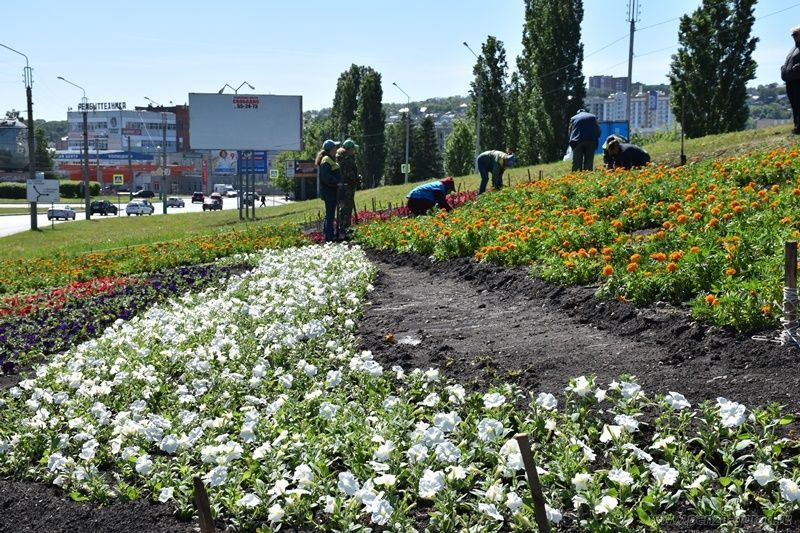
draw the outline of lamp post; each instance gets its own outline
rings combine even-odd
[[[26,66],[23,71],[26,92],[28,121],[27,127],[28,133],[29,164],[29,179],[35,179],[35,138],[34,125],[32,113],[32,70],[29,66],[28,59],[26,55],[6,45],[0,44],[3,47],[24,57],[26,62]],[[31,230],[35,230],[38,228],[37,209],[36,202],[30,202]]]
[[[407,184],[409,175],[409,148],[410,126],[410,98],[408,94],[395,82],[392,84],[407,97],[406,122],[406,129],[405,152],[405,164],[404,183]]]
[[[162,189],[161,193],[162,197],[162,204],[163,214],[167,214],[166,176],[167,160],[166,153],[167,137],[166,139],[167,129],[167,120],[166,113],[163,106],[157,102],[145,96],[144,99],[161,108],[162,126]]]
[[[247,85],[251,90],[255,90],[255,88],[246,81],[244,81],[238,86],[239,87],[234,89],[232,86],[226,83],[218,92],[218,94],[222,94],[225,88],[227,87],[233,90],[234,90],[235,94],[238,94],[238,90],[241,89],[242,86]]]
[[[85,210],[85,219],[91,220],[91,206],[89,186],[89,170],[88,129],[88,102],[86,96],[85,89],[61,76],[58,76],[59,79],[80,89],[83,93],[80,107],[82,110],[83,136],[83,154],[82,177],[84,188]]]
[[[481,149],[480,134],[482,104],[481,85],[481,79],[479,75],[476,84],[477,93],[476,116],[476,138],[475,161],[475,172],[478,172],[477,159],[480,154]],[[471,48],[465,40],[462,44],[473,54],[480,65],[480,58]]]

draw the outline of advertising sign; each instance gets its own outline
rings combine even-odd
[[[141,128],[122,128],[122,134],[124,135],[141,136],[142,132]]]
[[[212,173],[216,175],[232,175],[237,171],[238,159],[238,152],[235,150],[229,150],[223,149],[212,151],[211,160],[211,165]]]
[[[302,149],[302,97],[290,95],[253,95],[189,93],[189,132],[191,139],[192,148],[203,150],[221,150],[223,146],[227,150],[265,150],[282,151]]]
[[[606,122],[599,122],[601,133],[596,151],[595,153],[599,154],[602,153],[602,145],[610,134],[617,134],[625,139],[629,139],[629,130],[627,121],[608,121]]]
[[[202,171],[201,178],[202,184],[204,191],[207,184],[208,172],[207,166],[207,162],[204,158],[204,160],[202,160]]]
[[[317,168],[315,164],[314,160],[293,160],[294,168],[294,177],[305,178],[311,177],[316,178],[317,176]]]
[[[267,151],[239,151],[238,156],[238,173],[248,173],[265,174],[267,171]]]

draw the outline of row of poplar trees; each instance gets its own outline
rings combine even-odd
[[[510,75],[503,42],[490,35],[484,43],[473,70],[471,119],[457,122],[446,140],[444,155],[439,153],[434,125],[429,117],[410,126],[409,158],[412,181],[440,178],[445,174],[462,175],[472,172],[474,163],[475,135],[475,116],[478,99],[481,106],[480,150],[512,149],[522,165],[560,160],[567,148],[569,120],[583,105],[586,94],[583,67],[584,49],[580,38],[584,13],[582,0],[524,0],[525,8],[521,54],[516,58],[517,70]],[[756,0],[704,0],[695,11],[681,17],[678,35],[679,50],[673,55],[669,74],[673,112],[689,138],[744,129],[747,121],[746,84],[755,77],[756,64],[752,57],[758,39],[751,36]],[[382,102],[381,75],[370,67],[353,65],[339,77],[330,116],[326,120],[306,125],[306,150],[314,151],[326,137],[341,140],[351,136],[359,145],[358,162],[365,187],[404,182],[400,167],[405,160],[406,112],[397,123],[386,125]]]

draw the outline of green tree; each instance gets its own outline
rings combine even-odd
[[[504,150],[506,146],[506,83],[507,69],[506,54],[502,42],[490,35],[482,46],[482,51],[473,69],[475,79],[472,83],[472,96],[479,95],[481,106],[481,151],[492,149]],[[475,105],[473,104],[471,111],[475,117]]]
[[[560,160],[567,146],[569,119],[581,106],[585,96],[584,78],[582,73],[583,51],[580,26],[583,19],[583,0],[525,0],[525,19],[523,31],[523,52],[517,60],[521,81],[523,109],[528,110],[524,116],[520,142],[521,159],[527,162]]]
[[[390,124],[386,126],[385,139],[386,152],[384,176],[385,178],[384,184],[388,185],[393,184],[399,184],[404,182],[404,175],[401,171],[401,166],[405,161],[405,131],[406,124],[405,119],[406,115],[403,114],[402,120],[396,123]]]
[[[378,185],[384,169],[386,156],[385,135],[385,114],[382,107],[382,94],[381,75],[370,67],[362,68],[360,79],[360,88],[354,122],[354,134],[361,148],[357,151],[357,162],[359,171],[362,176],[362,187],[374,187]]]
[[[40,119],[35,119],[34,121],[35,127],[44,129],[48,139],[52,144],[68,134],[68,121],[64,120],[60,121],[48,121]]]
[[[687,136],[696,137],[745,129],[748,115],[746,83],[755,78],[756,62],[752,57],[758,38],[751,37],[755,0],[703,0],[702,5],[690,15],[683,15],[680,20],[678,37],[681,46],[673,57],[669,76],[673,97],[673,110],[678,120],[682,120],[681,103],[685,104],[685,124],[681,124]]]
[[[424,181],[434,179],[440,179],[444,177],[444,172],[436,136],[435,124],[429,115],[419,125],[414,127],[411,159],[412,161],[412,171],[410,179],[414,181]]]
[[[333,138],[342,141],[347,137],[352,136],[351,125],[355,118],[358,105],[358,100],[363,69],[365,68],[352,64],[350,68],[341,74],[337,82],[337,86],[331,111],[331,126],[334,133]]]
[[[522,125],[521,117],[525,114],[521,99],[522,95],[519,76],[516,72],[512,74],[506,97],[506,113],[505,120],[506,142],[506,147],[516,153],[519,149]],[[528,164],[529,162],[524,159],[521,153],[518,157],[520,164]]]
[[[456,176],[461,176],[469,174],[474,170],[474,147],[475,143],[473,127],[470,123],[464,120],[459,120],[454,122],[452,131],[446,140],[445,147],[444,163],[446,172],[451,175]]]
[[[36,128],[34,133],[35,147],[35,163],[37,171],[48,171],[53,169],[53,153],[50,148],[46,131],[41,128]]]

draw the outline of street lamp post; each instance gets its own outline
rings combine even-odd
[[[26,91],[28,122],[27,126],[28,134],[29,164],[29,179],[35,179],[35,135],[32,108],[32,70],[29,66],[28,59],[26,55],[6,45],[0,44],[3,47],[24,57],[26,62],[26,66],[23,72]],[[36,230],[38,227],[38,221],[37,206],[36,202],[30,202],[31,230]]]
[[[162,198],[162,204],[163,214],[167,214],[166,176],[167,160],[166,154],[167,134],[167,118],[163,106],[157,102],[145,96],[144,99],[161,108],[162,126],[162,192],[161,190]]]
[[[404,183],[407,184],[409,176],[409,148],[410,126],[410,98],[408,94],[395,82],[392,84],[401,91],[407,98],[406,125],[405,155],[405,164]]]
[[[91,206],[89,184],[89,164],[88,133],[88,102],[84,88],[68,80],[61,76],[58,76],[59,79],[78,88],[84,93],[81,102],[83,130],[83,154],[82,177],[84,188],[85,212],[85,219],[91,220]]]
[[[481,79],[479,75],[476,84],[477,93],[476,116],[476,137],[475,160],[475,172],[478,172],[477,159],[480,154],[481,150],[480,132],[482,104],[481,83]],[[462,44],[473,54],[480,64],[480,58],[471,48],[465,40]]]
[[[235,94],[238,94],[238,90],[241,89],[242,86],[247,85],[251,90],[255,90],[255,88],[246,81],[243,81],[238,87],[234,89],[232,86],[226,83],[218,92],[218,94],[222,94],[225,88],[227,87],[233,90],[234,90]]]

